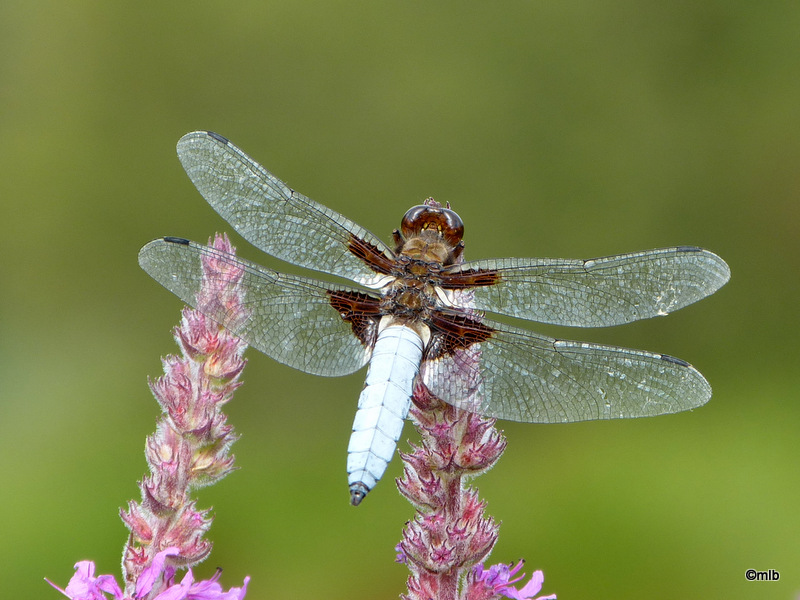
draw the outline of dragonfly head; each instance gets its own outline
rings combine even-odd
[[[464,231],[464,224],[459,215],[453,210],[439,206],[423,205],[417,205],[408,210],[401,221],[401,232],[406,239],[422,235],[423,232],[434,233],[444,240],[450,247],[454,247],[461,241]]]

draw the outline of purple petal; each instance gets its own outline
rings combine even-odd
[[[167,557],[180,554],[178,547],[170,547],[156,554],[151,563],[141,574],[137,580],[135,598],[141,598],[145,596],[151,591],[154,584],[164,571],[164,565]]]
[[[192,584],[194,580],[192,571],[188,568],[187,572],[179,584],[174,584],[156,596],[154,600],[183,600],[187,598]]]
[[[512,588],[514,595],[509,595],[507,596],[516,600],[556,600],[556,594],[545,596],[533,597],[541,590],[544,579],[544,576],[542,570],[538,570],[533,573],[531,580],[519,591]]]
[[[245,597],[250,579],[247,575],[244,579],[242,588],[232,588],[226,593],[221,596],[220,600],[243,600]]]
[[[524,598],[531,598],[541,590],[544,579],[543,571],[538,570],[533,573],[531,580],[519,591],[520,596]]]
[[[203,580],[195,583],[190,568],[181,582],[173,585],[158,595],[154,600],[242,600],[245,596],[250,577],[246,577],[242,588],[232,588],[225,593],[218,582],[222,571],[218,571],[208,580]]]
[[[104,593],[110,593],[118,600],[123,598],[122,591],[112,575],[104,575],[94,578],[95,566],[92,561],[82,561],[75,564],[75,573],[64,590],[60,588],[47,579],[48,583],[63,594],[73,600],[106,600]]]
[[[101,575],[96,580],[96,586],[104,592],[112,594],[114,598],[119,600],[123,598],[123,593],[113,575]]]

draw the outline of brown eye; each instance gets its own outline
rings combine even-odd
[[[439,208],[423,205],[417,205],[408,210],[401,221],[401,229],[403,236],[407,238],[419,234],[425,230],[431,230],[437,232],[449,245],[454,246],[458,244],[463,236],[464,228],[463,222],[456,212],[446,208]]]

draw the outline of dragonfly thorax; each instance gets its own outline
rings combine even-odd
[[[388,315],[392,315],[409,322],[416,322],[424,320],[428,315],[430,311],[438,303],[438,297],[435,290],[435,286],[424,280],[411,278],[410,279],[398,278],[389,286],[385,289],[381,304],[381,312]]]
[[[399,251],[400,256],[422,263],[430,263],[439,265],[453,263],[452,257],[453,247],[447,243],[445,239],[440,235],[434,231],[427,230],[404,241]]]

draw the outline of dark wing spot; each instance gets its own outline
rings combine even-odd
[[[662,360],[684,367],[691,367],[690,363],[678,358],[665,354],[661,354],[660,356]]]
[[[190,245],[190,241],[186,239],[182,238],[169,236],[166,236],[162,239],[166,242],[179,244],[184,245]]]
[[[230,144],[229,143],[229,140],[221,135],[211,131],[207,131],[207,134],[212,138],[226,145]]]

